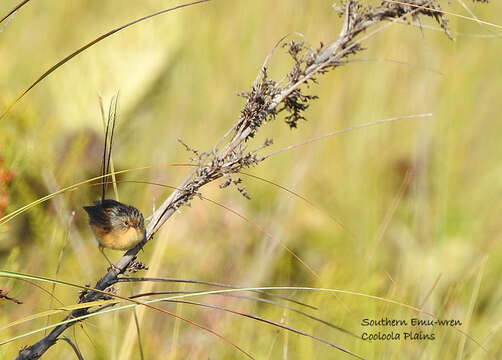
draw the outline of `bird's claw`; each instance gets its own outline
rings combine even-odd
[[[115,274],[117,277],[121,272],[121,271],[118,267],[113,264],[111,264],[111,266],[106,270],[108,271],[112,270]]]

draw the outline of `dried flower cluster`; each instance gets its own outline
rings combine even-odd
[[[447,36],[451,38],[448,28],[448,20],[442,12],[437,0],[405,0],[401,2],[384,0],[379,6],[368,6],[355,1],[348,1],[340,7],[335,7],[335,11],[345,19],[342,31],[336,41],[326,46],[322,44],[317,50],[312,49],[303,41],[289,41],[282,45],[293,60],[293,66],[285,77],[285,84],[281,86],[279,82],[270,79],[267,71],[268,57],[250,91],[238,95],[247,98],[237,123],[233,128],[233,136],[222,151],[200,152],[181,142],[187,150],[196,155],[192,160],[197,162],[198,166],[190,180],[182,187],[168,205],[175,210],[190,203],[194,196],[200,196],[199,190],[203,186],[222,177],[226,180],[219,186],[223,188],[235,184],[240,193],[249,199],[250,197],[243,186],[237,186],[242,182],[240,178],[234,179],[231,177],[246,167],[253,166],[265,159],[256,153],[273,142],[269,139],[257,149],[247,151],[248,142],[265,122],[276,118],[279,113],[286,111],[285,122],[291,128],[297,128],[299,120],[306,120],[304,114],[309,105],[317,96],[306,93],[312,83],[316,84],[316,77],[338,66],[343,65],[348,57],[364,49],[355,37],[373,25],[386,20],[403,19],[410,17],[415,21],[420,15],[432,18],[440,24]]]
[[[135,260],[127,267],[126,272],[128,274],[133,274],[139,271],[145,271],[149,269],[149,267],[145,264],[140,261]]]

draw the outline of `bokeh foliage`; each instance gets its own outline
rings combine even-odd
[[[424,308],[442,318],[463,320],[463,328],[496,356],[502,353],[499,325],[501,289],[498,282],[502,268],[499,213],[501,188],[500,99],[502,92],[499,29],[450,16],[453,43],[439,31],[397,24],[365,42],[368,50],[357,56],[357,60],[323,77],[311,92],[319,97],[306,113],[308,120],[292,131],[279,117],[258,135],[274,139],[274,149],[350,125],[402,115],[433,112],[432,119],[407,120],[350,133],[278,155],[250,172],[279,183],[303,195],[342,221],[356,236],[352,236],[319,211],[275,187],[243,176],[251,202],[231,188],[207,187],[205,194],[251,218],[283,241],[321,274],[317,280],[276,243],[231,213],[199,200],[169,221],[140,257],[151,268],[147,275],[183,277],[243,285],[303,285],[350,290],[394,299]],[[341,23],[327,1],[217,1],[155,18],[120,32],[71,60],[28,94],[0,123],[0,153],[4,168],[16,174],[8,186],[7,213],[60,188],[99,174],[102,130],[97,93],[107,100],[120,89],[120,111],[114,149],[116,169],[186,162],[189,156],[177,138],[200,150],[208,150],[235,121],[244,102],[235,93],[248,90],[262,62],[276,41],[288,32],[300,31],[314,45],[334,39]],[[32,1],[20,10],[0,35],[0,104],[2,109],[46,69],[71,52],[111,28],[171,5],[175,2],[116,0],[112,1]],[[0,227],[0,268],[54,277],[63,243],[68,240],[58,277],[72,283],[94,283],[107,266],[98,252],[81,207],[99,198],[98,187],[83,186],[32,209]],[[370,359],[487,358],[478,346],[450,328],[422,329],[436,334],[437,341],[363,342],[274,307],[237,299],[212,296],[204,300],[274,319],[329,339]],[[327,346],[234,315],[185,306],[165,305],[225,334],[258,358],[338,358],[345,356]],[[236,358],[235,349],[200,330],[144,309],[138,309],[144,353],[148,359]],[[88,320],[73,333],[86,359],[139,358],[131,311]],[[367,330],[360,325],[363,318],[409,318],[416,315],[409,310],[362,297],[296,291],[295,296],[320,308],[315,314],[359,334]],[[0,301],[0,324],[49,308],[50,298],[28,284],[0,278],[0,287],[24,302],[23,306]],[[165,188],[125,182],[119,185],[120,201],[136,205],[146,215],[169,194]],[[120,180],[140,180],[176,185],[189,170],[184,168],[158,167],[121,176]],[[495,2],[485,5],[466,3],[480,19],[497,22],[502,5]],[[271,62],[270,74],[279,79],[292,63],[279,51]],[[40,334],[0,347],[2,358],[12,358],[21,346],[37,340]],[[57,286],[55,294],[65,304],[76,302],[76,290]],[[71,349],[60,343],[46,355],[50,358],[69,358]],[[3,339],[44,324],[46,320],[1,332]],[[151,287],[158,290],[166,285],[145,285],[121,288],[124,295]],[[454,2],[444,9],[466,15],[461,3]],[[2,2],[2,15],[18,2],[10,0]]]

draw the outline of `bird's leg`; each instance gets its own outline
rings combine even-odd
[[[115,266],[106,255],[104,252],[104,247],[101,245],[98,246],[99,250],[105,258],[109,264],[111,269],[112,269],[117,276],[120,274],[120,269]]]

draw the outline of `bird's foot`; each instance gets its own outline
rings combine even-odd
[[[120,275],[121,271],[118,267],[113,264],[111,264],[111,266],[106,270],[108,271],[112,270],[115,274],[116,276]]]

